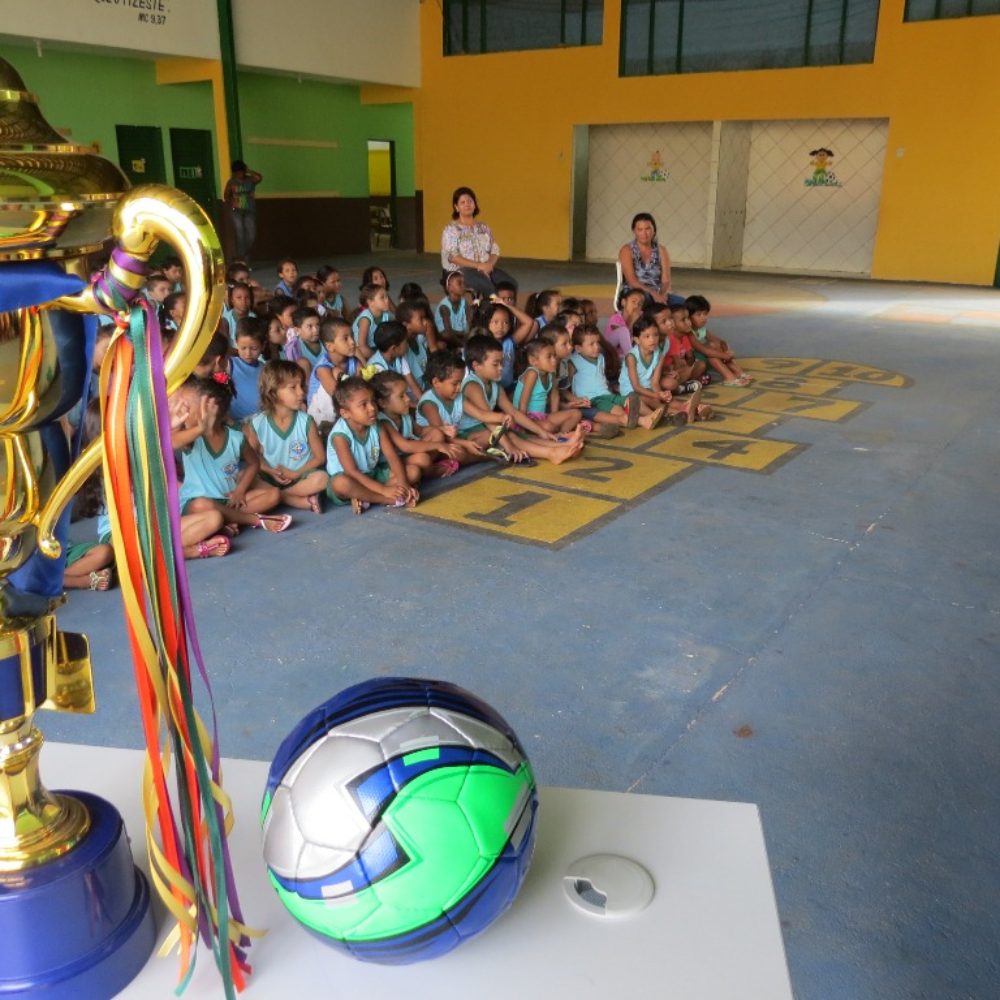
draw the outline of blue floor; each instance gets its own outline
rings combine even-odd
[[[798,1000],[986,1000],[1000,995],[997,736],[1000,597],[996,525],[1000,499],[1000,330],[1000,292],[689,271],[674,281],[723,305],[780,303],[775,312],[722,316],[711,325],[743,354],[834,359],[898,371],[912,381],[906,389],[855,383],[833,395],[868,404],[840,424],[788,418],[770,436],[808,446],[767,475],[704,467],[560,549],[530,545],[395,511],[302,516],[284,537],[244,531],[228,558],[189,563],[202,643],[211,669],[224,755],[267,759],[301,714],[342,687],[375,674],[438,676],[466,685],[497,707],[521,734],[542,784],[756,802],[761,808],[793,984]],[[141,739],[118,594],[75,593],[60,614],[61,627],[88,632],[93,645],[100,709],[94,718],[45,715],[40,721],[50,739],[135,747]],[[607,281],[607,268],[520,262],[522,288]],[[395,287],[411,275],[429,285],[435,258],[386,254]],[[888,318],[927,305],[971,316],[966,324]]]

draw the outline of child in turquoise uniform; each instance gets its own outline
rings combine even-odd
[[[383,448],[377,423],[378,412],[371,387],[360,377],[350,377],[340,382],[335,391],[335,401],[341,415],[329,435],[326,453],[326,470],[330,477],[327,494],[336,506],[350,503],[355,513],[360,514],[373,503],[381,503],[391,507],[414,506],[419,499],[419,494],[407,481],[403,464],[391,443]]]
[[[574,457],[583,447],[582,432],[578,427],[566,441],[560,441],[513,405],[499,383],[502,367],[502,351],[495,339],[487,335],[474,335],[468,341],[465,352],[470,369],[463,383],[463,414],[459,426],[459,435],[482,446],[489,456],[503,462],[525,463],[528,459],[543,458],[558,464]],[[510,431],[515,425],[520,433]]]
[[[431,353],[428,357],[425,377],[429,387],[419,399],[416,411],[416,423],[420,437],[437,439],[435,435],[440,434],[443,440],[460,443],[463,450],[456,460],[463,464],[482,460],[485,456],[481,446],[472,441],[458,438],[458,429],[463,417],[462,388],[466,365],[459,353],[445,349]]]
[[[360,294],[362,308],[352,325],[359,358],[366,362],[374,350],[374,333],[379,324],[385,320],[390,319],[388,291],[381,285],[366,284],[361,287]]]
[[[228,426],[226,422],[232,397],[228,380],[198,379],[195,384],[196,406],[186,414],[183,425],[174,429],[172,436],[173,448],[182,451],[184,478],[180,491],[181,514],[220,511],[231,535],[242,526],[261,528],[271,532],[282,532],[292,523],[289,515],[267,515],[280,501],[280,490],[256,480],[260,460],[242,432]]]
[[[282,502],[289,506],[320,513],[320,496],[327,484],[328,477],[324,470],[325,456],[322,442],[312,417],[302,410],[306,389],[305,376],[295,362],[277,361],[266,365],[261,377],[261,409],[243,426],[247,439],[260,457],[260,477],[267,483],[279,488]]]
[[[493,300],[482,312],[481,316],[477,319],[477,326],[481,327],[501,345],[502,353],[502,363],[501,384],[507,393],[512,392],[516,384],[515,369],[515,356],[518,347],[528,342],[537,331],[537,324],[525,312],[499,301],[494,294]]]
[[[349,310],[347,302],[342,293],[342,280],[338,269],[330,265],[323,265],[317,272],[316,277],[320,287],[320,294],[324,317],[328,316],[346,318]]]
[[[230,411],[235,422],[240,423],[259,411],[261,407],[259,385],[260,377],[265,365],[261,359],[264,343],[263,323],[255,317],[248,317],[239,321],[235,338],[237,354],[229,359],[231,377],[233,382],[234,397]]]
[[[464,279],[460,270],[448,272],[445,281],[445,298],[441,300],[435,310],[435,320],[438,331],[445,343],[453,347],[460,346],[464,341],[469,330],[469,323]]]
[[[433,327],[433,317],[425,300],[408,300],[401,303],[397,311],[396,318],[403,326],[406,332],[407,342],[405,358],[414,379],[420,388],[424,385],[424,372],[429,352],[436,349],[436,337],[433,346],[429,342],[425,330],[426,317],[431,315],[431,323]]]
[[[602,350],[600,330],[584,323],[574,331],[572,340],[575,350],[570,359],[570,368],[572,375],[572,392],[575,397],[585,402],[584,414],[596,424],[608,424],[620,427],[653,429],[652,415],[641,413],[641,402],[637,394],[624,397],[611,391],[605,373],[605,360]]]
[[[408,339],[406,329],[401,322],[391,320],[380,325],[375,332],[375,352],[368,360],[368,365],[379,371],[391,370],[402,376],[405,380],[413,402],[418,400],[422,391],[412,374],[406,357],[408,346]]]
[[[381,371],[369,381],[379,408],[378,423],[383,451],[387,444],[396,450],[402,458],[408,482],[414,486],[423,478],[432,476],[443,477],[457,472],[461,464],[460,459],[464,451],[463,443],[448,440],[442,431],[435,429],[423,435],[417,433],[410,411],[410,402],[405,379],[394,371]]]
[[[255,315],[252,309],[252,291],[249,285],[239,281],[229,287],[227,295],[227,305],[223,312],[223,317],[228,326],[231,343],[235,346],[239,321]]]
[[[277,268],[278,281],[273,291],[274,296],[281,295],[294,299],[294,288],[298,275],[298,268],[296,262],[290,258],[284,258],[278,261]]]
[[[527,415],[545,430],[557,435],[561,435],[572,431],[580,424],[581,416],[579,409],[561,409],[557,379],[558,363],[554,343],[545,337],[530,342],[525,349],[529,367],[521,375],[515,389],[513,401],[516,408]]]

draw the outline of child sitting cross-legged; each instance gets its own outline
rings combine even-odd
[[[575,350],[570,359],[573,396],[585,402],[584,415],[599,425],[608,424],[631,428],[638,426],[648,429],[654,428],[653,413],[647,406],[645,414],[637,392],[624,396],[611,392],[605,372],[605,360],[602,350],[601,335],[598,328],[584,323],[573,332],[573,343]]]
[[[527,415],[545,430],[558,435],[574,430],[582,422],[579,408],[561,409],[557,376],[559,364],[554,343],[547,335],[550,329],[555,329],[557,324],[550,324],[542,338],[531,341],[526,346],[527,367],[520,377],[514,391],[513,403],[516,408]]]
[[[450,441],[440,429],[429,430],[424,436],[417,434],[410,411],[410,400],[405,379],[395,371],[388,370],[377,373],[370,381],[379,410],[378,425],[384,451],[387,444],[396,450],[404,465],[408,482],[415,486],[421,478],[450,476],[461,468],[460,459],[464,451],[464,442]]]
[[[327,446],[327,473],[331,476],[326,492],[336,506],[351,505],[356,514],[360,514],[373,503],[380,503],[390,507],[414,506],[419,499],[419,492],[409,484],[403,464],[391,443],[386,442],[384,448],[377,424],[377,410],[371,386],[361,377],[349,377],[338,383],[334,396],[340,415],[329,436]]]
[[[237,534],[241,525],[264,529],[270,532],[284,531],[291,523],[291,515],[271,515],[267,513],[281,502],[280,489],[262,483],[257,479],[259,457],[242,432],[226,425],[232,394],[228,376],[220,374],[215,378],[197,379],[194,386],[195,405],[186,416],[183,425],[172,430],[173,449],[182,451],[184,478],[180,491],[181,514],[221,511],[228,534]]]
[[[539,458],[558,464],[574,457],[583,447],[583,431],[578,427],[562,441],[515,407],[507,396],[499,381],[502,371],[502,346],[490,335],[473,335],[466,344],[465,355],[470,368],[463,383],[463,413],[459,426],[459,436],[483,446],[486,454],[498,461],[520,463]],[[520,433],[510,431],[515,425]]]
[[[691,295],[685,301],[691,325],[691,334],[695,341],[695,355],[699,360],[703,360],[723,378],[723,384],[727,386],[741,386],[750,384],[753,380],[736,362],[734,353],[726,341],[722,340],[710,332],[706,326],[711,305],[705,296]]]
[[[261,410],[246,422],[243,429],[249,443],[260,456],[260,478],[279,489],[282,504],[320,513],[320,497],[329,479],[324,469],[325,457],[322,441],[312,417],[302,410],[306,391],[305,375],[295,362],[281,360],[267,363],[261,375],[260,384]]]
[[[689,412],[693,421],[700,395],[700,388],[682,402],[675,400],[670,389],[662,387],[665,356],[661,346],[658,324],[653,316],[643,315],[637,319],[633,328],[634,345],[625,357],[619,381],[619,393],[625,396],[634,393],[638,395],[644,406],[651,410],[654,416],[651,426],[655,426],[669,405],[676,423],[687,423]],[[677,383],[671,378],[667,383],[676,389]]]
[[[462,452],[454,458],[462,465],[482,460],[486,457],[481,446],[473,441],[458,438],[458,428],[463,415],[462,386],[467,367],[460,353],[446,349],[442,349],[429,354],[425,371],[425,382],[430,386],[419,399],[416,411],[417,433],[425,440],[438,441],[442,440],[458,445]]]

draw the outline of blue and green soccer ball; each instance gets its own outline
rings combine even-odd
[[[446,682],[390,678],[368,681],[344,690],[306,716],[283,742],[271,766],[262,811],[264,854],[271,882],[285,906],[304,926],[361,960],[398,964],[438,957],[482,931],[512,903],[527,871],[534,844],[537,792],[529,762],[513,730],[495,710],[469,692]]]

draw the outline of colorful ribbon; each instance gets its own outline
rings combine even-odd
[[[107,271],[94,282],[95,297],[107,311],[122,315],[129,307],[128,322],[110,346],[101,371],[103,461],[107,503],[147,750],[143,779],[147,847],[153,884],[177,923],[160,954],[181,945],[180,995],[194,972],[197,938],[201,938],[214,954],[228,1000],[243,989],[250,968],[246,957],[251,938],[260,935],[243,924],[227,840],[233,821],[231,803],[222,789],[214,702],[196,631],[182,547],[176,472],[171,445],[161,338],[154,308]],[[212,708],[210,734],[194,708],[195,696],[191,666],[192,655]],[[116,250],[113,262],[132,273],[139,262]],[[174,790],[168,781],[172,759]]]

